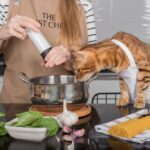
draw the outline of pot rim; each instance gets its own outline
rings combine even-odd
[[[67,85],[82,84],[86,82],[87,81],[82,82],[78,81],[74,75],[50,75],[48,76],[44,76],[32,78],[29,79],[32,84],[48,85],[58,85],[62,86]],[[63,80],[63,77],[66,81],[66,82],[63,81],[62,83],[54,80],[56,78],[60,79],[62,78]],[[70,77],[71,81],[70,83],[68,82],[67,82],[69,79]],[[49,80],[50,79],[52,80],[50,84]]]
[[[36,85],[34,84],[39,85],[44,85],[42,86],[46,85],[44,86],[54,85],[63,86],[68,85],[72,85],[73,86],[74,85],[83,84],[83,82],[75,83],[39,83],[33,82],[35,83],[31,82],[31,84],[32,84]]]

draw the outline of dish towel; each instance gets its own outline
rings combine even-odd
[[[141,116],[145,114],[148,114],[148,109],[143,109],[141,110],[136,112],[120,118],[103,124],[97,125],[95,127],[96,132],[98,132],[108,135],[110,134],[108,132],[111,127],[118,124],[119,123],[127,121],[131,119],[133,119]],[[117,137],[118,138],[124,140],[133,142],[140,143],[142,144],[146,142],[150,142],[150,129],[148,129],[143,132],[139,134],[132,138],[128,139],[129,138]]]

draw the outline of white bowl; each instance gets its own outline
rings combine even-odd
[[[11,121],[6,123],[5,126],[5,127],[7,131],[10,136],[16,139],[31,141],[39,141],[37,142],[41,141],[47,137],[47,129],[45,128],[38,128],[22,127],[16,127],[12,126],[12,122],[13,123],[17,121],[17,118],[16,118],[12,120]]]

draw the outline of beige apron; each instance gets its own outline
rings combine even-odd
[[[7,66],[4,75],[4,83],[2,91],[0,97],[0,103],[31,103],[31,91],[30,86],[21,80],[18,75],[21,72],[23,72],[32,78],[42,76],[48,75],[69,74],[69,73],[64,67],[64,65],[60,65],[55,67],[50,68],[46,68],[41,66],[42,59],[39,53],[33,44],[30,39],[20,40],[14,37],[2,43],[2,51],[4,55],[6,66]],[[44,0],[44,2],[41,0],[21,0],[20,5],[15,5],[15,0],[10,0],[9,14],[8,17],[9,19],[17,14],[24,16],[27,16],[35,19],[39,21],[42,25],[41,30],[42,32],[51,44],[51,45],[55,46],[59,45],[60,41],[60,37],[61,21],[60,21],[58,8],[59,4],[59,0]],[[81,41],[80,45],[85,45],[87,42],[86,24],[84,15],[80,15],[82,16],[82,22],[83,34],[85,34],[85,40]],[[83,10],[82,12],[81,14],[83,14]]]

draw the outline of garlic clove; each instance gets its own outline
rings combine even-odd
[[[75,143],[79,143],[84,144],[85,143],[85,139],[82,137],[78,137],[75,139]]]
[[[65,116],[63,122],[65,126],[69,126],[69,127],[74,124],[74,120],[71,119],[70,116]]]
[[[57,117],[59,121],[62,125],[63,126],[69,126],[69,127],[75,124],[78,120],[78,115],[75,113],[67,110],[66,101],[65,99],[63,102],[63,112],[62,113],[57,116],[59,117]]]
[[[84,136],[85,132],[85,131],[84,127],[83,129],[77,130],[76,129],[73,133],[76,137],[80,137]]]
[[[63,138],[63,140],[71,142],[69,141],[72,141],[72,139],[71,135],[64,135]]]
[[[63,132],[66,133],[71,133],[71,128],[67,127],[69,126],[64,126],[63,128]]]

